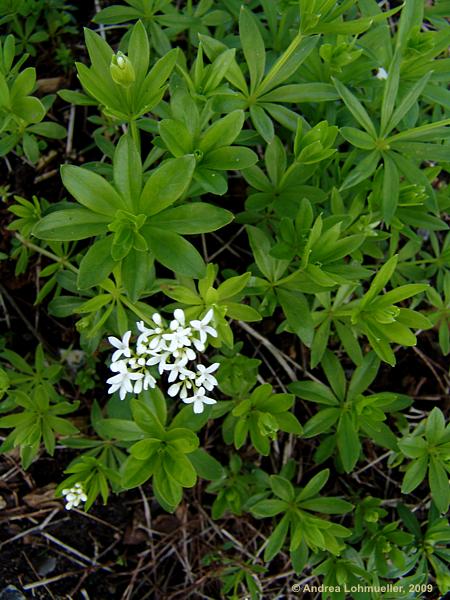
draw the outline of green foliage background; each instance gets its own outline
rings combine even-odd
[[[76,376],[68,367],[68,356],[56,361],[38,345],[34,358],[3,348],[0,375],[0,428],[11,429],[0,449],[5,453],[18,446],[25,469],[44,451],[54,454],[56,443],[78,451],[57,491],[82,481],[88,494],[87,510],[100,498],[145,484],[165,511],[174,511],[194,486],[200,487],[205,509],[218,521],[228,514],[254,519],[264,533],[260,564],[252,565],[232,558],[220,573],[224,597],[264,597],[262,579],[285,551],[296,574],[317,576],[328,586],[402,582],[403,593],[360,592],[355,599],[418,598],[432,586],[443,594],[450,589],[447,511],[450,499],[450,427],[446,423],[449,389],[450,254],[448,172],[450,160],[449,1],[411,0],[388,9],[373,0],[248,0],[205,0],[177,3],[166,0],[133,0],[101,9],[84,35],[86,55],[81,54],[73,89],[60,90],[58,101],[87,112],[91,136],[82,167],[64,155],[60,141],[67,133],[51,111],[56,97],[38,95],[32,61],[38,44],[52,40],[60,66],[72,68],[71,54],[63,41],[76,30],[72,7],[63,2],[0,2],[0,20],[5,29],[0,48],[0,157],[34,166],[54,146],[59,150],[64,197],[21,197],[5,189],[14,237],[8,256],[16,261],[16,275],[28,273],[39,254],[45,261],[37,304],[45,303],[50,316],[75,320],[85,364]],[[115,396],[108,400],[96,370],[109,359],[104,338],[134,330],[136,321],[150,322],[155,309],[167,313],[182,307],[189,319],[197,319],[213,308],[218,338],[213,341],[221,401],[196,416],[188,405],[180,410],[162,387],[121,403]],[[390,391],[383,382],[400,357],[407,365],[423,335],[432,342],[442,394],[426,407],[399,385]],[[380,485],[360,485],[359,475],[379,462],[396,483],[387,496]],[[90,430],[79,432],[70,416],[90,409]],[[252,357],[247,334],[267,351],[268,365]],[[76,403],[65,399],[61,380],[78,390]],[[217,441],[205,449],[203,432],[208,425]],[[324,593],[323,598],[345,598],[344,592]],[[237,244],[239,259],[225,251]]]

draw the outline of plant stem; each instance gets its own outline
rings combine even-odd
[[[140,150],[141,152],[140,137],[139,130],[137,126],[135,119],[131,119],[129,123],[129,125],[131,132],[132,137],[135,143],[137,149],[140,154]]]
[[[66,267],[72,271],[78,274],[78,269],[69,262],[66,258],[57,256],[57,255],[47,250],[46,250],[31,242],[18,233],[14,234],[18,240],[25,246],[30,249],[35,251],[45,256]]]

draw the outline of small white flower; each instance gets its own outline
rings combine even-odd
[[[62,494],[65,498],[66,504],[65,506],[66,510],[70,510],[74,507],[78,507],[81,502],[87,502],[87,496],[85,492],[81,483],[76,483],[72,488],[64,489],[62,490]]]
[[[193,413],[199,414],[203,412],[204,408],[204,404],[211,405],[215,404],[217,401],[213,399],[206,396],[206,392],[204,387],[200,387],[195,393],[192,397],[182,399],[185,404],[193,404]]]
[[[118,372],[118,374],[111,377],[106,382],[111,385],[108,391],[110,395],[119,389],[120,399],[123,401],[127,393],[133,393],[133,386],[132,381],[137,381],[145,376],[141,373],[137,373],[129,372],[125,361],[119,361],[110,366],[112,370]],[[114,364],[114,370],[112,368]]]
[[[144,377],[136,381],[134,385],[134,393],[139,394],[143,389],[146,390],[149,388],[155,388],[156,384],[156,380],[149,372],[145,372]]]
[[[184,328],[185,326],[185,315],[183,310],[181,309],[175,309],[174,314],[174,319],[171,321],[170,326],[171,329],[174,330],[178,329],[180,327]]]
[[[177,360],[185,359],[186,362],[195,360],[197,356],[196,355],[195,351],[190,347],[182,347],[184,348],[180,348],[173,351],[172,356]]]
[[[117,361],[110,364],[110,370],[114,372],[121,372],[125,369],[126,371],[127,367],[127,361],[122,359]],[[131,362],[132,358],[130,361]]]
[[[204,346],[208,335],[211,335],[213,337],[217,337],[217,331],[212,327],[209,324],[213,317],[213,309],[210,309],[203,318],[202,320],[194,320],[190,322],[190,326],[199,334],[200,340],[198,341],[194,339],[193,341],[196,347],[200,351],[204,351]]]
[[[112,336],[108,337],[108,340],[111,345],[117,349],[113,354],[112,358],[112,362],[116,361],[123,355],[128,358],[131,357],[131,352],[129,347],[129,343],[131,335],[131,331],[127,331],[121,340],[117,338]]]
[[[162,320],[161,316],[157,313],[152,314],[152,319],[155,325],[155,328],[148,328],[145,326],[143,321],[137,322],[137,326],[141,334],[138,338],[137,343],[138,349],[138,354],[143,352],[139,352],[142,348],[148,341],[150,337],[151,339],[148,345],[148,349],[154,350],[161,345],[163,332],[164,332]]]
[[[186,380],[175,383],[170,386],[168,390],[168,395],[171,397],[175,397],[178,393],[181,399],[187,398],[189,389],[190,391],[193,387],[191,380],[187,379]]]
[[[210,391],[214,389],[214,387],[218,385],[217,379],[211,374],[217,370],[221,363],[214,363],[208,367],[200,364],[197,367],[198,371],[196,375],[195,384],[197,387],[203,386],[206,390]]]
[[[132,368],[133,369],[138,369],[146,365],[146,359],[142,357],[136,358],[132,357],[128,362],[128,366]]]
[[[386,80],[388,77],[388,73],[383,67],[379,67],[376,72],[375,77],[380,80]]]
[[[151,351],[151,357],[145,363],[150,366],[154,365],[158,365],[158,372],[162,375],[164,371],[168,361],[171,356],[168,350],[160,354],[155,351]]]
[[[171,353],[180,348],[191,345],[191,339],[190,341],[191,331],[191,327],[178,327],[171,333],[167,333],[162,336],[164,340],[168,341],[168,351]],[[172,321],[171,326],[175,322],[177,321]]]
[[[183,359],[179,359],[175,363],[165,366],[165,370],[170,372],[169,374],[168,381],[171,383],[178,379],[183,380],[187,378],[191,379],[195,377],[195,373],[185,368],[187,360]]]

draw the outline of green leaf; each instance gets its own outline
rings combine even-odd
[[[161,286],[165,295],[183,304],[194,305],[198,306],[203,305],[203,301],[201,297],[194,291],[187,287],[169,284]]]
[[[433,445],[438,444],[440,440],[444,435],[445,431],[445,418],[443,413],[438,407],[434,407],[427,418],[425,430],[426,437],[429,443]]]
[[[228,279],[221,283],[217,289],[217,293],[218,297],[221,301],[232,298],[238,294],[244,289],[248,282],[251,276],[251,272],[247,272],[239,276],[233,277]]]
[[[27,128],[27,131],[45,137],[52,139],[62,139],[66,137],[67,133],[66,129],[62,126],[56,123],[48,122],[43,122],[32,125]]]
[[[157,417],[147,405],[143,401],[134,399],[130,403],[134,420],[140,428],[152,437],[159,440],[163,440],[165,437],[165,433],[163,428]]]
[[[303,429],[300,423],[296,417],[290,412],[285,412],[281,413],[277,412],[274,412],[274,416],[276,421],[278,425],[278,428],[287,433],[296,434],[294,435],[299,436],[303,434]]]
[[[295,496],[294,486],[288,480],[283,477],[275,475],[270,475],[270,483],[273,493],[282,500],[289,503],[293,501]]]
[[[337,399],[330,389],[322,383],[314,381],[299,381],[289,384],[288,389],[299,397],[319,404],[334,406],[340,405]]]
[[[84,168],[71,165],[63,165],[61,168],[61,175],[64,185],[76,200],[95,213],[112,217],[118,209],[126,209],[127,206],[115,190],[104,178],[97,174]]]
[[[327,498],[316,498],[304,501],[300,503],[300,507],[303,509],[326,514],[344,514],[352,510],[352,504],[339,498]]]
[[[132,64],[135,74],[137,84],[141,83],[146,76],[149,64],[150,50],[147,33],[145,28],[141,21],[138,21],[132,28],[128,46],[128,57]],[[124,7],[114,7],[117,8],[126,8]]]
[[[310,347],[312,343],[314,334],[314,324],[310,308],[307,300],[303,294],[292,292],[281,288],[277,288],[276,292],[287,321],[290,327],[306,346]]]
[[[109,69],[111,58],[113,52],[111,48],[102,37],[91,29],[85,28],[84,31],[86,44],[92,64],[97,75],[104,73],[109,73]]]
[[[12,112],[19,117],[28,123],[38,123],[45,117],[46,111],[41,101],[35,97],[28,96],[26,97],[18,98],[12,107]]]
[[[375,128],[367,112],[363,106],[353,93],[348,90],[341,82],[334,78],[332,78],[334,84],[340,96],[354,117],[370,136],[375,139],[377,135]]]
[[[215,171],[210,170],[206,168],[198,167],[197,168],[194,173],[194,178],[202,187],[204,191],[218,195],[223,195],[227,190],[227,179],[223,176]]]
[[[261,81],[264,75],[265,67],[265,46],[260,32],[253,14],[242,6],[240,11],[239,22],[239,31],[242,49],[248,66],[250,77],[250,90],[252,94]]]
[[[337,333],[347,354],[356,365],[360,365],[363,359],[363,356],[357,338],[353,332],[352,328],[338,321],[334,321],[334,325]]]
[[[137,487],[145,483],[153,474],[156,465],[156,461],[153,457],[149,460],[139,460],[130,455],[122,467],[122,477],[121,484],[125,490]]]
[[[232,221],[234,217],[232,213],[226,210],[210,204],[198,202],[167,209],[159,213],[150,219],[149,222],[152,226],[182,234],[194,234],[205,233],[215,231],[226,225]]]
[[[314,334],[313,342],[311,346],[311,368],[315,368],[321,361],[327,346],[330,334],[331,323],[330,319],[325,319],[317,329]]]
[[[208,480],[216,480],[222,478],[224,474],[224,470],[221,464],[214,458],[210,455],[202,448],[198,448],[197,450],[187,455],[187,457],[194,467],[199,477]]]
[[[414,536],[418,540],[422,539],[422,534],[420,524],[415,514],[402,504],[397,504],[396,509],[401,519],[407,528]]]
[[[320,36],[309,36],[302,37],[301,34],[297,34],[288,47],[277,60],[256,90],[258,98],[277,87],[285,81],[298,70],[301,65],[307,58],[318,43]]]
[[[213,150],[206,155],[201,164],[203,168],[214,170],[237,170],[249,168],[258,162],[258,156],[249,148],[237,146],[228,146]]]
[[[287,163],[286,152],[282,142],[278,137],[275,137],[272,142],[267,145],[265,156],[265,161],[268,174],[272,183],[276,185],[279,185],[286,170]]]
[[[424,7],[424,3],[420,0],[410,0],[404,3],[399,21],[396,43],[396,49],[400,50],[404,50],[410,36],[414,33],[418,32],[423,21]]]
[[[138,19],[141,15],[140,11],[136,8],[130,6],[112,5],[114,6],[109,6],[101,10],[93,17],[92,21],[95,23],[103,24],[107,25],[123,23],[124,21],[128,21]]]
[[[411,493],[414,489],[418,487],[420,483],[424,480],[426,475],[428,464],[428,456],[424,456],[414,461],[409,464],[406,470],[401,489],[402,493]]]
[[[9,109],[11,107],[10,96],[10,92],[9,87],[6,81],[5,77],[3,73],[0,73],[0,105]]]
[[[280,513],[285,511],[286,507],[286,503],[284,501],[277,499],[266,499],[262,500],[251,506],[250,510],[253,515],[258,518],[265,518],[275,516]]]
[[[25,155],[30,162],[36,163],[39,158],[40,153],[38,144],[36,138],[32,135],[26,132],[25,131],[23,138],[23,148]]]
[[[193,139],[185,124],[181,121],[170,119],[165,119],[159,122],[159,132],[164,143],[173,156],[177,157],[181,157],[193,151]]]
[[[114,153],[113,170],[114,182],[115,186],[130,209],[137,208],[141,192],[142,182],[142,166],[140,157],[135,144],[131,136],[127,134],[121,137]]]
[[[428,290],[430,286],[427,284],[406,284],[390,291],[375,299],[370,305],[375,309],[385,308],[418,294]],[[424,325],[423,321],[420,325]]]
[[[195,166],[195,160],[193,156],[185,156],[180,158],[170,159],[165,162],[155,171],[149,177],[142,191],[139,204],[139,210],[149,216],[155,215],[171,205],[178,199],[189,186]]]
[[[336,408],[326,408],[321,410],[308,420],[305,424],[303,430],[303,437],[307,439],[329,431],[332,426],[336,423],[341,413],[340,409]],[[334,449],[334,439],[332,439],[333,447]]]
[[[178,450],[184,454],[190,454],[198,448],[199,442],[198,436],[191,430],[184,427],[179,427],[173,420],[168,432],[166,433],[165,438],[166,442],[168,442]],[[186,426],[190,427],[190,423],[185,423]]]
[[[361,450],[361,445],[358,434],[356,430],[349,414],[344,413],[341,418],[337,430],[337,445],[345,472],[350,473],[354,468],[359,458]]]
[[[97,241],[91,246],[83,257],[80,264],[77,280],[77,284],[78,288],[84,290],[100,284],[107,278],[112,271],[116,263],[111,256],[111,250],[113,239],[112,235]]]
[[[176,273],[190,277],[200,278],[204,275],[205,265],[203,259],[194,246],[179,235],[173,232],[160,229],[150,226],[144,226],[141,230],[142,235],[145,237],[151,250],[159,262]]]
[[[96,106],[97,104],[96,100],[83,93],[70,90],[59,90],[57,93],[64,101],[70,104],[85,106]]]
[[[327,350],[324,355],[321,364],[334,393],[339,400],[344,400],[346,391],[346,379],[344,370],[338,358],[331,350]]]
[[[254,126],[256,130],[263,138],[267,143],[271,143],[274,138],[274,127],[273,123],[271,119],[266,112],[261,106],[256,105],[252,105],[249,110],[251,119]]]
[[[302,502],[306,500],[314,498],[318,495],[320,491],[325,485],[328,480],[330,473],[329,469],[325,469],[316,474],[305,486],[297,496],[297,502]]]
[[[367,292],[362,299],[360,303],[360,308],[363,308],[370,304],[383,289],[390,280],[394,273],[398,262],[398,255],[394,255],[386,261],[384,265],[380,269],[373,280]]]
[[[409,140],[418,141],[422,140],[427,141],[435,139],[441,139],[446,130],[443,128],[450,124],[450,119],[445,119],[440,121],[436,121],[431,123],[403,131],[390,137],[386,140],[389,144],[393,144],[395,142]]]
[[[255,309],[248,305],[231,302],[226,302],[226,313],[228,317],[232,319],[239,320],[247,322],[252,322],[261,320],[261,315]]]
[[[406,456],[410,458],[420,458],[426,456],[428,452],[427,446],[427,442],[421,437],[413,436],[409,436],[399,440],[398,445],[402,453]]]
[[[381,210],[383,218],[387,224],[390,224],[397,208],[399,193],[399,174],[395,162],[390,158],[388,154],[383,154],[384,168],[383,186],[382,195],[382,203]]]
[[[392,115],[397,97],[400,79],[401,53],[396,51],[393,57],[388,70],[388,76],[385,84],[382,104],[381,109],[381,114],[380,135],[383,136],[387,133],[387,125]]]
[[[102,419],[97,423],[96,427],[102,435],[107,435],[108,438],[124,441],[133,441],[141,439],[144,434],[137,424],[130,420],[111,418]]]
[[[438,509],[442,513],[447,513],[450,501],[450,490],[449,479],[447,471],[442,463],[435,456],[431,456],[429,466],[429,481],[431,494],[433,498],[433,501]]]
[[[98,235],[106,232],[109,219],[102,215],[97,214],[87,209],[74,207],[76,208],[55,211],[42,218],[36,225],[33,230],[33,235],[40,239],[59,241],[73,241],[80,240]]]
[[[235,140],[242,129],[244,122],[244,111],[240,110],[235,110],[224,117],[216,121],[206,130],[201,139],[199,145],[199,150],[206,154],[207,153],[218,148],[231,145]]]
[[[150,111],[160,102],[165,88],[163,87],[175,66],[179,55],[179,49],[175,48],[167,51],[165,55],[156,62],[146,77],[141,87],[141,92],[139,96],[139,110],[140,114]]]
[[[279,87],[265,94],[258,99],[262,102],[281,102],[304,103],[310,103],[332,101],[338,99],[339,97],[334,86],[326,83],[303,83],[299,84],[290,84]]]
[[[270,536],[264,553],[264,561],[269,562],[273,558],[278,555],[285,541],[288,532],[289,526],[289,522],[288,515],[285,515],[278,524],[273,531]]]
[[[349,173],[342,184],[339,189],[341,191],[348,189],[369,178],[375,171],[378,165],[381,155],[378,150],[374,150],[365,156],[363,160],[359,162],[357,166]]]
[[[130,298],[133,302],[137,301],[148,285],[150,286],[153,263],[153,259],[149,253],[144,251],[140,251],[132,248],[126,257],[122,260],[122,280],[125,287]]]
[[[415,83],[403,98],[398,106],[395,110],[385,128],[385,133],[387,134],[391,132],[406,115],[418,99],[426,86],[431,75],[431,72],[425,74],[422,78]]]
[[[342,136],[346,140],[356,147],[362,149],[369,150],[373,150],[375,147],[375,140],[366,132],[353,127],[342,127],[339,131]]]
[[[184,487],[193,487],[197,480],[197,474],[195,468],[185,455],[169,445],[167,445],[163,457],[163,465],[166,472],[178,483]]]
[[[348,399],[351,400],[366,391],[375,378],[378,372],[380,364],[380,361],[374,352],[371,352],[366,355],[361,363],[354,372],[349,385],[348,392]]]
[[[262,273],[269,281],[274,282],[281,278],[281,277],[287,268],[289,261],[285,260],[279,260],[274,258],[269,254],[271,247],[270,239],[263,230],[252,226],[248,226],[247,231],[254,258],[259,269]]]

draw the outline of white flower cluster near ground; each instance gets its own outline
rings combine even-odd
[[[140,334],[137,339],[135,350],[130,349],[131,331],[127,331],[121,339],[109,336],[108,340],[115,349],[110,367],[114,375],[107,380],[110,395],[118,390],[122,401],[129,392],[137,394],[144,390],[155,387],[156,381],[148,368],[156,365],[160,374],[167,373],[170,386],[167,393],[172,397],[178,396],[185,404],[192,404],[195,413],[203,412],[205,404],[215,404],[216,400],[207,396],[207,392],[211,392],[218,383],[213,374],[219,366],[219,362],[206,367],[200,363],[190,367],[190,363],[197,361],[197,353],[205,352],[208,336],[217,337],[217,332],[210,324],[213,317],[213,309],[209,310],[202,320],[193,320],[187,323],[184,311],[176,308],[173,315],[173,319],[167,327],[159,313],[152,314],[152,327],[147,327],[142,320],[136,324]]]
[[[81,502],[87,502],[87,496],[81,483],[76,483],[72,488],[64,489],[62,490],[62,494],[65,498],[66,504],[65,506],[66,510],[70,510],[74,507],[78,507]]]

